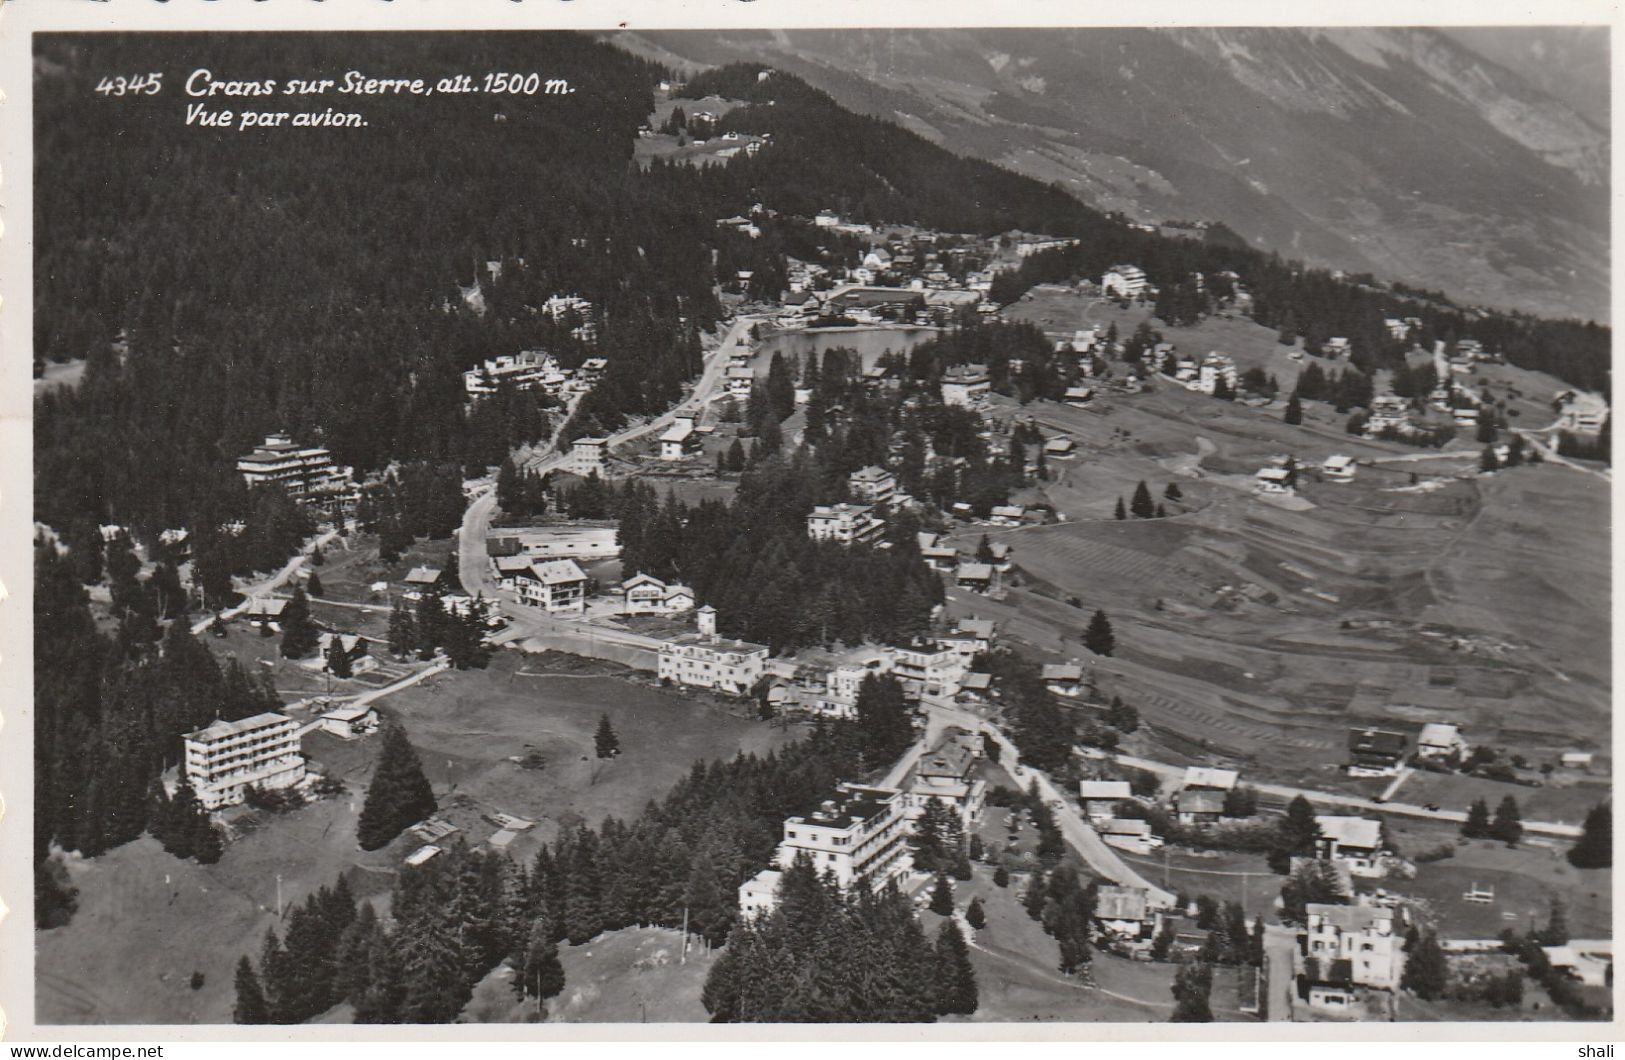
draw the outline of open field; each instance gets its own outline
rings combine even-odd
[[[1354,483],[1303,482],[1299,511],[1254,497],[1243,478],[1276,453],[1291,453],[1311,468],[1335,451],[1366,459],[1417,452],[1399,445],[1351,438],[1334,425],[1291,427],[1270,410],[1255,410],[1165,386],[1150,394],[1102,397],[1097,411],[1038,402],[1021,411],[1078,441],[1079,459],[1050,465],[1058,480],[1041,487],[1065,523],[988,532],[1014,546],[1018,585],[999,601],[950,590],[950,610],[1005,620],[1007,637],[1046,659],[1089,658],[1103,691],[1120,693],[1139,708],[1152,740],[1179,754],[1254,766],[1277,781],[1341,789],[1346,728],[1382,722],[1414,731],[1430,719],[1460,723],[1469,740],[1520,751],[1538,763],[1574,748],[1602,750],[1608,744],[1608,582],[1589,573],[1607,570],[1608,498],[1593,478],[1557,466],[1529,467],[1448,482],[1430,491],[1409,491],[1410,465],[1362,466]],[[1184,494],[1163,520],[1117,522],[1110,509],[1143,479],[1158,497],[1172,480]],[[1090,658],[1079,640],[1088,615],[1098,606],[1112,617],[1119,647],[1111,659]],[[1509,789],[1571,821],[1595,800],[1587,793]],[[985,530],[975,526],[956,535],[969,548]]]
[[[257,955],[266,930],[276,926],[275,907],[278,877],[285,909],[348,869],[359,896],[387,890],[399,860],[387,851],[364,853],[355,844],[355,822],[360,800],[359,792],[318,802],[276,819],[229,844],[222,860],[213,867],[177,860],[147,836],[92,860],[69,859],[70,872],[80,893],[78,911],[68,926],[37,933],[37,1020],[42,1023],[230,1023],[234,998],[232,975],[241,954]],[[205,975],[204,988],[192,992],[187,981],[195,969]]]
[[[1388,879],[1377,883],[1393,893],[1420,898],[1427,913],[1436,919],[1441,936],[1456,938],[1490,938],[1509,926],[1521,932],[1545,923],[1553,897],[1563,900],[1571,933],[1576,937],[1608,937],[1612,936],[1611,870],[1577,870],[1566,861],[1567,842],[1545,843],[1527,839],[1514,849],[1492,840],[1461,841],[1456,830],[1408,819],[1389,818],[1388,828],[1404,855],[1410,857],[1448,844],[1454,852],[1450,858],[1418,864],[1414,880]],[[1494,890],[1495,900],[1489,904],[1469,903],[1462,896],[1474,884]]]
[[[376,738],[349,742],[316,732],[304,740],[312,766],[346,782],[349,793],[266,819],[229,844],[221,861],[213,867],[178,861],[147,837],[89,861],[69,859],[81,907],[69,926],[37,934],[41,1022],[145,1023],[230,1022],[233,967],[241,953],[257,953],[265,931],[275,924],[276,879],[280,874],[285,908],[347,870],[359,895],[383,896],[404,855],[421,842],[409,833],[378,852],[361,852],[354,841],[356,819],[377,747]],[[518,858],[564,827],[635,815],[648,800],[661,797],[696,761],[781,746],[797,732],[729,714],[702,701],[576,667],[567,676],[532,676],[535,658],[500,652],[488,670],[443,674],[379,702],[383,712],[403,719],[446,815],[469,843],[481,843],[496,829],[481,816],[500,809],[539,822],[509,849]],[[623,755],[606,763],[593,758],[592,735],[601,713],[608,713],[622,741]],[[537,752],[541,768],[521,768],[507,756]],[[205,986],[194,993],[185,982],[194,969],[205,974]],[[235,824],[244,818],[240,809],[227,815]]]
[[[1148,879],[1175,893],[1183,893],[1192,901],[1204,895],[1220,902],[1237,902],[1242,906],[1249,920],[1261,915],[1268,919],[1273,919],[1273,907],[1285,878],[1272,873],[1263,855],[1240,852],[1169,850],[1166,863],[1161,852],[1145,856],[1124,853],[1124,860]]]
[[[793,739],[797,731],[753,720],[744,706],[735,715],[705,701],[617,677],[588,675],[543,676],[537,660],[511,651],[496,654],[487,670],[441,675],[382,701],[384,712],[402,720],[420,749],[426,771],[437,791],[446,790],[471,799],[486,811],[504,811],[539,822],[532,836],[544,839],[584,821],[595,826],[609,815],[630,819],[650,800],[663,796],[698,759],[730,758],[738,751],[762,753]],[[621,739],[622,755],[605,762],[594,757],[593,734],[601,714],[607,714]],[[526,768],[508,759],[533,753],[542,759],[541,769]]]

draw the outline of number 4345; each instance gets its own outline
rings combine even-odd
[[[162,90],[162,71],[131,76],[103,77],[94,90],[101,95],[118,97],[141,94],[156,95]]]

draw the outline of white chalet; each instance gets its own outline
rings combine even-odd
[[[513,586],[520,603],[556,613],[584,611],[587,577],[571,558],[530,563],[527,567],[509,572],[499,568],[499,573],[507,575]]]
[[[626,614],[658,614],[682,612],[694,608],[695,594],[688,586],[676,583],[666,583],[647,574],[640,572],[622,583],[624,610]]]
[[[696,430],[694,416],[679,416],[659,437],[660,459],[664,461],[679,461],[697,451],[701,437]]]
[[[1327,479],[1337,482],[1348,482],[1353,480],[1356,474],[1357,466],[1353,458],[1346,455],[1337,454],[1328,457],[1322,464],[1321,471]]]

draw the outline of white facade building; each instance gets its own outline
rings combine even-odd
[[[307,775],[300,743],[300,724],[293,719],[278,713],[265,713],[235,721],[218,720],[183,737],[185,775],[205,808],[211,810],[243,802],[248,785],[267,790],[284,789],[298,784]]]
[[[249,488],[274,486],[282,488],[295,501],[331,515],[344,515],[353,512],[359,499],[359,493],[352,480],[351,469],[334,465],[330,450],[324,447],[299,445],[286,434],[271,434],[252,453],[239,457],[236,468]]]
[[[1109,297],[1131,299],[1145,292],[1148,286],[1146,275],[1139,267],[1132,265],[1115,265],[1104,274],[1101,281],[1102,292]]]
[[[807,532],[809,537],[816,541],[832,540],[845,545],[870,542],[879,537],[884,528],[884,522],[873,515],[870,506],[841,503],[833,505],[817,505],[807,517]]]
[[[584,478],[594,474],[604,477],[606,473],[606,462],[608,446],[608,440],[603,438],[578,438],[572,444],[569,462],[565,469]]]
[[[863,503],[873,505],[882,505],[891,502],[896,493],[897,484],[895,476],[889,470],[876,466],[870,466],[853,473],[849,477],[848,483],[851,494]]]
[[[1323,462],[1321,470],[1324,476],[1329,480],[1337,482],[1350,482],[1355,478],[1357,466],[1353,458],[1346,455],[1337,454],[1330,456]]]
[[[585,610],[587,576],[573,560],[563,559],[532,563],[525,567],[511,572],[508,577],[520,603],[555,613],[580,613]]]
[[[769,650],[766,645],[720,638],[712,631],[681,635],[668,639],[659,650],[658,675],[661,680],[719,691],[731,695],[747,695],[765,672]],[[701,608],[701,615],[711,610],[707,608]]]
[[[941,398],[944,404],[979,409],[986,401],[991,388],[990,378],[984,365],[960,365],[951,367],[944,372],[941,384]]]

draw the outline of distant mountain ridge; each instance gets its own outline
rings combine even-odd
[[[1608,130],[1550,92],[1468,45],[1472,37],[1426,29],[1309,29],[1265,28],[664,32],[610,38],[651,58],[707,64],[750,59],[795,72],[853,109],[891,119],[944,146],[1060,185],[1091,204],[1141,221],[1222,220],[1256,245],[1315,263],[1441,289],[1465,300],[1548,315],[1608,319]],[[1503,37],[1493,39],[1518,67],[1541,68]],[[1595,39],[1573,29],[1570,36],[1595,54]],[[1539,54],[1554,58],[1561,38],[1552,37]],[[1583,76],[1563,90],[1583,98]]]

